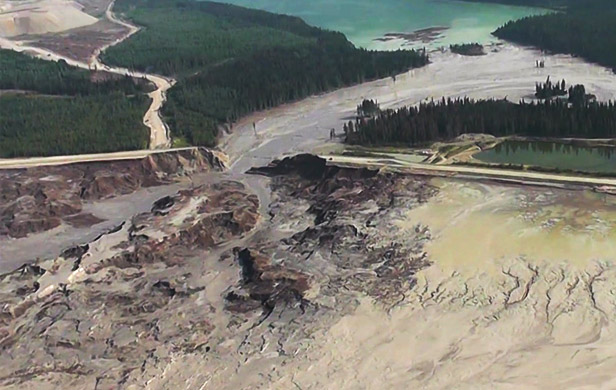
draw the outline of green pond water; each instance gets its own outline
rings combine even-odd
[[[526,165],[547,168],[557,168],[565,170],[573,170],[594,173],[616,173],[616,148],[606,147],[586,147],[570,145],[559,143],[524,141],[505,141],[494,148],[476,154],[473,158],[488,163]]]
[[[507,5],[439,0],[221,0],[229,3],[284,14],[299,16],[309,24],[324,28],[343,32],[356,46],[372,49],[393,49],[415,47],[435,48],[453,43],[475,42],[488,43],[496,40],[490,33],[509,20],[546,12],[535,8],[506,6]],[[446,27],[439,38],[430,43],[416,42],[410,43],[400,40],[381,42],[375,40],[389,33],[409,33],[430,27]]]

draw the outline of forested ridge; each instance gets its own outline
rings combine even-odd
[[[262,11],[245,9],[235,6],[187,0],[118,0],[114,6],[115,12],[143,27],[139,33],[118,45],[111,47],[102,54],[102,58],[105,63],[172,76],[182,76],[203,70],[206,66],[215,64],[270,47],[297,47],[313,43],[314,38],[307,33],[310,27],[297,18],[282,17]]]
[[[110,63],[178,77],[178,82],[168,93],[168,100],[163,109],[163,113],[174,137],[199,145],[215,145],[220,126],[228,124],[251,112],[272,107],[317,93],[378,78],[390,76],[427,63],[428,59],[426,53],[411,51],[379,52],[356,49],[343,34],[310,26],[298,18],[213,2],[146,0],[118,0],[115,10],[145,28],[134,37],[108,50],[103,58]]]
[[[36,58],[20,53],[9,50],[0,50],[0,90],[20,90],[31,91],[49,95],[87,95],[107,93],[118,91],[122,91],[127,94],[132,94],[144,91],[147,87],[145,82],[139,83],[129,77],[107,77],[103,80],[95,80],[95,75],[100,75],[98,73],[70,66],[64,61],[55,62]]]
[[[494,3],[518,6],[526,6],[557,9],[563,10],[575,8],[586,9],[596,7],[603,7],[607,5],[611,5],[611,0],[463,0],[469,2],[490,3]]]
[[[515,104],[504,100],[476,100],[464,99],[443,99],[437,102],[423,103],[417,107],[407,107],[396,110],[381,111],[377,116],[369,119],[359,119],[344,125],[347,143],[372,146],[385,145],[401,145],[412,146],[425,145],[435,141],[446,141],[466,133],[483,133],[498,136],[520,135],[542,137],[616,138],[616,105],[612,102],[574,105],[560,100]]]
[[[146,147],[149,140],[149,131],[141,121],[151,101],[144,93],[151,88],[144,82],[135,82],[132,78],[114,77],[73,67],[63,62],[55,62],[42,60],[8,50],[0,50],[0,158],[76,154],[138,149]],[[19,93],[1,93],[4,90],[29,91],[26,95]]]
[[[564,0],[556,2],[562,5],[563,11],[528,17],[518,20],[509,22],[495,31],[494,35],[500,38],[525,45],[531,45],[548,51],[579,56],[587,60],[612,68],[616,68],[616,2],[609,0],[591,0],[583,1]],[[535,5],[552,6],[555,1],[545,0],[537,0]],[[518,4],[518,1],[507,1],[511,4]]]
[[[561,9],[568,6],[573,2],[578,0],[462,0],[464,1],[482,3],[491,3],[513,5],[519,6],[538,7],[550,8],[557,9]]]
[[[136,150],[146,148],[149,137],[149,130],[140,123],[151,101],[144,95],[128,97],[118,92],[104,95],[82,96],[71,98],[9,95],[0,97],[0,157],[7,158],[26,156],[46,156],[110,152],[124,150]]]

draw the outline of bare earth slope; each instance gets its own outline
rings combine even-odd
[[[11,270],[25,262],[31,262],[36,259],[53,257],[69,246],[89,240],[113,228],[134,214],[150,209],[152,202],[160,197],[174,192],[181,186],[192,185],[192,177],[209,172],[220,171],[224,166],[218,155],[204,149],[187,149],[172,152],[151,154],[141,158],[102,163],[96,162],[29,169],[0,171],[0,272]]]
[[[154,380],[164,389],[188,379],[190,388],[199,388],[209,376],[213,388],[236,388],[241,382],[267,385],[261,378],[262,372],[293,357],[293,349],[305,343],[303,332],[329,324],[356,306],[355,294],[367,294],[388,307],[404,298],[399,292],[414,286],[414,272],[427,265],[421,249],[428,237],[424,228],[413,234],[382,242],[378,232],[392,225],[393,221],[434,194],[423,179],[351,169],[327,168],[322,160],[308,156],[279,170],[263,171],[274,176],[273,183],[276,198],[269,209],[271,221],[263,221],[259,213],[259,199],[238,181],[221,179],[157,200],[149,212],[142,213],[88,244],[65,251],[61,257],[22,268],[4,276],[0,296],[5,306],[0,317],[0,342],[7,353],[1,355],[0,385],[6,388],[53,388],[69,386],[76,388],[130,388]],[[178,368],[190,364],[206,364],[208,370]],[[245,362],[266,358],[255,367]],[[388,194],[399,193],[394,202]],[[311,322],[296,321],[305,316]]]
[[[600,194],[542,187],[523,187],[327,166],[325,161],[306,154],[251,171],[267,177],[272,193],[264,215],[261,202],[244,183],[224,175],[212,176],[204,183],[158,199],[152,207],[91,242],[65,251],[62,256],[3,275],[0,297],[5,306],[0,317],[0,343],[6,352],[1,356],[0,385],[6,388],[44,388],[253,389],[323,388],[356,389],[589,389],[610,388],[614,368],[614,266],[616,200]]]
[[[34,34],[55,33],[96,23],[98,19],[82,11],[82,5],[74,1],[64,0],[38,0],[20,1],[2,0],[0,3],[0,37],[13,37],[21,35]]]

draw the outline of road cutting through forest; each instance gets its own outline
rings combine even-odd
[[[150,129],[149,149],[165,149],[171,146],[169,128],[163,120],[160,111],[166,99],[166,92],[176,83],[174,79],[153,74],[138,72],[125,68],[108,66],[100,61],[99,55],[108,48],[123,42],[141,29],[116,17],[112,10],[115,1],[112,1],[106,10],[106,17],[112,22],[128,28],[129,32],[121,38],[102,47],[95,51],[88,63],[75,60],[46,49],[29,45],[27,41],[19,41],[0,37],[0,48],[27,53],[44,60],[55,61],[64,61],[72,66],[90,70],[100,70],[119,75],[145,79],[154,84],[156,89],[148,94],[152,102],[143,119],[144,125]]]

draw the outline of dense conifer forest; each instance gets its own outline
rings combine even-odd
[[[378,78],[390,76],[427,63],[428,59],[426,53],[411,51],[379,52],[356,49],[343,34],[312,27],[298,18],[212,2],[147,0],[118,0],[116,10],[146,28],[134,37],[105,52],[104,60],[114,64],[176,76],[179,82],[170,90],[163,112],[174,137],[198,145],[214,146],[221,125],[228,124],[251,112],[272,107],[317,93]]]
[[[463,134],[472,133],[482,133],[500,136],[521,135],[539,137],[560,137],[611,138],[616,137],[616,105],[612,103],[590,103],[575,105],[562,100],[516,104],[503,100],[481,100],[477,101],[466,98],[457,100],[445,99],[436,102],[424,103],[417,107],[408,107],[395,110],[382,111],[375,118],[367,119],[362,118],[344,125],[347,143],[372,146],[385,145],[399,145],[412,146],[425,145],[431,142],[449,140]]]
[[[564,12],[558,12],[524,18],[516,21],[510,21],[494,32],[497,37],[521,44],[534,46],[547,51],[574,55],[611,68],[616,68],[616,3],[608,0],[566,1],[568,6]],[[547,0],[544,4],[551,4]]]
[[[494,3],[521,6],[539,7],[555,9],[564,9],[579,2],[579,0],[465,0],[463,1],[475,2]],[[607,1],[605,0],[584,0],[585,3]]]
[[[150,87],[143,83],[137,83],[129,78],[106,78],[93,82],[94,73],[69,66],[63,62],[53,62],[33,58],[23,54],[0,49],[0,136],[0,158],[61,155],[140,149],[146,147],[149,140],[149,130],[142,124],[142,118],[150,103],[150,99],[142,93]]]
[[[108,152],[123,150],[134,150],[147,148],[149,137],[149,129],[141,124],[142,117],[150,103],[149,98],[143,95],[128,97],[120,93],[73,97],[63,97],[6,95],[0,97],[0,157],[5,158],[28,156],[45,156]]]
[[[142,92],[148,87],[144,82],[135,82],[131,77],[107,77],[103,80],[97,80],[97,77],[102,78],[100,73],[90,71],[70,66],[64,61],[57,62],[34,58],[27,55],[9,50],[0,50],[0,90],[20,90],[31,91],[51,95],[87,95],[107,93],[121,90],[127,94]]]

